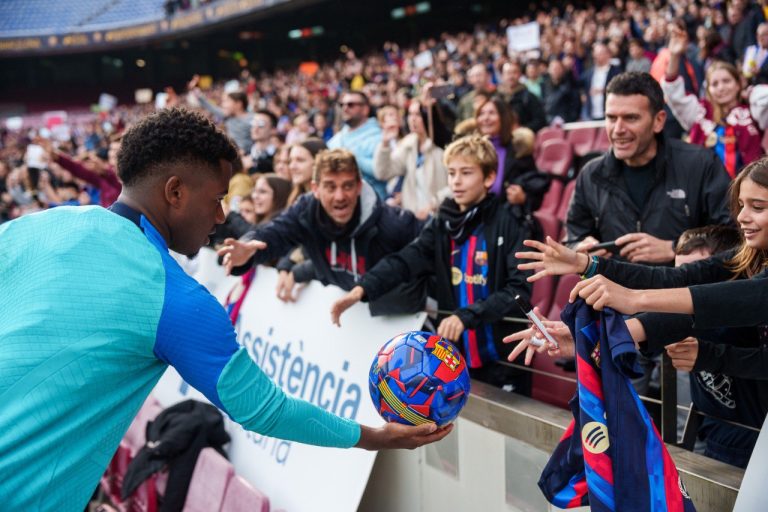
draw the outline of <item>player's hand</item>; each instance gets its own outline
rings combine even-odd
[[[689,337],[677,343],[667,345],[665,348],[672,361],[673,366],[678,370],[692,372],[698,355],[699,343],[697,339],[693,337]]]
[[[573,339],[567,325],[560,321],[548,321],[536,306],[534,312],[542,322],[550,335],[557,341],[559,348],[554,347],[532,323],[527,329],[511,334],[503,339],[503,343],[519,342],[508,357],[508,361],[514,361],[524,350],[526,353],[524,364],[529,366],[532,361],[534,354],[546,351],[550,357],[572,357],[575,352]]]
[[[465,329],[465,326],[458,316],[454,315],[450,315],[441,321],[437,329],[437,334],[442,337],[450,341],[454,342],[458,341]]]
[[[253,240],[245,242],[230,238],[224,240],[224,246],[217,251],[218,256],[223,256],[223,261],[222,263],[226,270],[227,275],[229,275],[233,267],[245,264],[258,250],[262,250],[266,248],[267,244],[257,240]]]
[[[570,293],[569,302],[574,302],[578,296],[583,298],[587,304],[596,310],[601,310],[606,307],[610,307],[621,313],[628,314],[634,314],[639,312],[639,308],[640,290],[632,290],[621,286],[601,275],[597,275],[589,279],[583,280],[576,284]]]
[[[533,262],[518,264],[518,270],[535,270],[534,274],[526,279],[530,282],[534,282],[546,276],[553,276],[584,272],[589,262],[589,256],[582,252],[578,252],[554,241],[551,237],[546,236],[546,244],[535,240],[524,240],[524,245],[535,249],[539,252],[528,251],[524,252],[518,252],[514,255],[519,259],[535,260]]]
[[[340,327],[340,317],[342,313],[364,298],[364,290],[360,285],[356,286],[342,298],[337,300],[332,306],[331,311],[331,317],[332,323]]]
[[[630,262],[637,263],[641,262],[646,263],[661,263],[670,262],[675,259],[675,254],[672,241],[662,240],[645,233],[628,233],[616,239],[616,243],[621,249],[619,254]]]
[[[423,445],[439,441],[448,435],[453,430],[453,425],[449,424],[443,427],[438,427],[433,422],[417,426],[411,426],[393,422],[377,428],[361,425],[361,435],[356,447],[368,450],[397,449],[414,449]]]

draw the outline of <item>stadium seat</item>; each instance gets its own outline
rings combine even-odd
[[[559,319],[562,311],[568,303],[569,295],[574,286],[579,282],[580,278],[577,274],[568,274],[560,277],[555,292],[552,305],[547,318],[554,319]]]
[[[534,216],[540,224],[544,234],[544,236],[549,236],[556,240],[559,234],[560,228],[560,223],[553,213],[538,211],[534,212]]]
[[[270,503],[268,497],[253,487],[245,480],[236,474],[230,481],[223,499],[221,508],[221,512],[269,512],[270,508]]]
[[[605,129],[598,129],[596,135],[594,144],[592,149],[596,152],[606,152],[610,147],[610,142],[607,133]]]
[[[129,427],[123,439],[132,450],[134,455],[146,443],[146,426],[148,422],[155,419],[164,408],[159,403],[151,394],[144,403]]]
[[[572,180],[565,185],[560,201],[559,206],[556,212],[556,216],[561,223],[564,224],[566,223],[568,210],[570,203],[572,197],[575,190],[576,180]]]
[[[558,180],[552,180],[549,189],[544,196],[538,211],[555,214],[559,207],[564,186],[562,182]]]
[[[532,286],[531,302],[533,306],[538,306],[541,312],[546,314],[550,309],[555,289],[556,277],[552,276],[546,276],[534,282]]]
[[[542,144],[540,153],[536,160],[536,165],[538,169],[556,176],[565,176],[572,165],[573,155],[571,144],[565,140],[548,140]]]
[[[213,512],[221,510],[221,505],[229,483],[234,474],[234,469],[231,463],[221,455],[214,448],[204,448],[198,457],[183,510],[185,512]]]
[[[566,372],[560,367],[556,365],[556,360],[543,354],[537,354],[534,358],[531,366],[536,370],[555,375],[549,376],[538,373],[533,373],[531,384],[531,394],[532,398],[542,401],[561,408],[568,409],[568,402],[574,396],[576,389],[576,382],[571,381],[576,378],[575,372]],[[564,377],[571,380],[565,380],[556,376]],[[551,319],[559,320],[559,317]]]
[[[565,133],[563,129],[558,127],[545,127],[537,132],[534,144],[534,157],[538,156],[543,143],[549,140],[565,140]]]
[[[592,151],[595,143],[596,135],[596,128],[578,128],[567,131],[567,139],[571,144],[573,148],[573,152],[580,157],[585,155]]]

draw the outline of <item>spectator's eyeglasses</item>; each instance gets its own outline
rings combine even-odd
[[[346,107],[351,108],[355,108],[353,107],[364,105],[364,103],[362,102],[339,102],[338,104],[340,108],[344,108]]]
[[[259,128],[265,128],[267,125],[267,123],[263,121],[257,121],[253,123],[253,126]]]

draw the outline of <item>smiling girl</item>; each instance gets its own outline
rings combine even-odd
[[[762,134],[758,123],[765,114],[765,106],[754,103],[752,109],[741,101],[742,88],[740,74],[732,64],[722,61],[714,61],[708,68],[706,74],[706,99],[698,100],[695,96],[686,94],[683,79],[679,74],[680,60],[687,46],[687,36],[683,30],[675,29],[671,32],[669,46],[670,56],[665,77],[661,82],[667,104],[675,117],[684,129],[688,130],[691,143],[712,148],[723,163],[729,175],[733,178],[741,167],[759,158],[764,153],[761,146]]]

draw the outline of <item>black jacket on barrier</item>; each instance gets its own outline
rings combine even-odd
[[[492,324],[494,337],[499,355],[504,358],[513,348],[500,342],[504,336],[519,329],[522,325],[499,322],[505,316],[523,316],[513,298],[518,294],[528,299],[530,295],[530,285],[526,280],[528,273],[518,270],[515,252],[523,249],[522,241],[529,236],[528,231],[511,212],[508,206],[496,200],[489,200],[484,202],[481,214],[488,254],[488,285],[491,293],[487,299],[463,308],[457,308],[452,283],[451,240],[440,213],[431,219],[417,239],[401,250],[384,258],[361,279],[360,284],[364,288],[366,300],[375,300],[402,281],[408,281],[427,275],[435,277],[433,295],[437,301],[439,309],[451,311],[460,318],[466,329],[472,329],[484,324]]]
[[[244,265],[233,269],[233,275],[242,275],[255,264],[260,264],[280,257],[300,245],[312,263],[305,268],[325,285],[332,284],[346,290],[353,288],[365,273],[384,257],[401,249],[416,238],[423,224],[411,212],[383,204],[369,185],[363,183],[356,216],[356,224],[342,233],[332,233],[325,228],[320,216],[324,214],[320,203],[310,192],[301,196],[296,203],[265,225],[258,227],[244,235],[243,240],[259,240],[267,243],[267,248],[259,252]],[[424,307],[425,289],[423,282],[405,282],[396,292],[371,304],[372,315],[421,311]]]
[[[602,242],[611,241],[627,233],[643,232],[664,240],[676,240],[687,229],[713,224],[732,224],[727,205],[727,195],[730,179],[716,155],[708,149],[659,136],[655,178],[642,210],[637,207],[628,193],[622,176],[623,163],[615,158],[612,151],[586,164],[578,177],[574,194],[569,207],[566,224],[567,238],[571,240],[581,240],[591,235]]]

